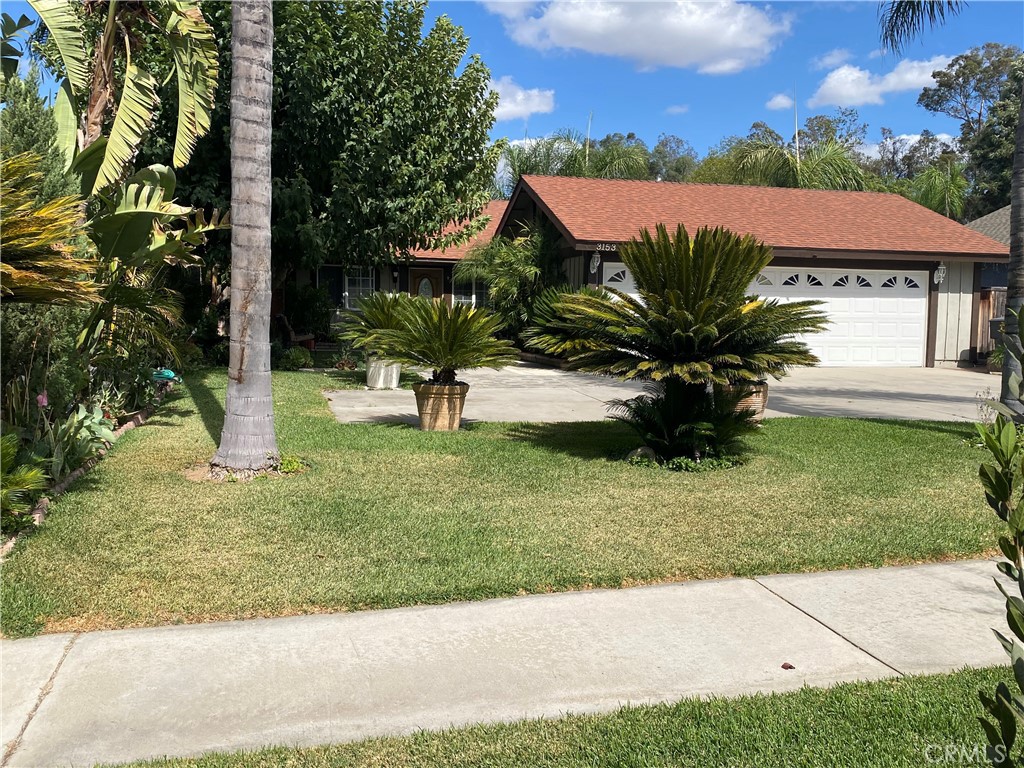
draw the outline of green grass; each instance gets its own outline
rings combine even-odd
[[[353,370],[333,370],[324,374],[328,380],[324,387],[330,389],[366,389],[366,371],[364,367]],[[424,380],[422,376],[415,372],[403,367],[401,374],[398,388],[411,390],[412,384]]]
[[[671,766],[702,768],[894,768],[937,764],[984,765],[984,735],[975,718],[981,713],[977,689],[992,690],[999,681],[1013,683],[1008,669],[965,670],[956,674],[841,685],[831,689],[804,689],[791,693],[733,699],[687,700],[677,704],[625,709],[611,715],[573,716],[557,720],[481,726],[398,738],[375,739],[352,744],[302,749],[280,748],[244,753],[136,764],[162,768],[284,768],[427,767],[613,766],[617,768]],[[945,760],[946,745],[951,745],[958,760]],[[981,759],[962,759],[976,753]]]
[[[211,458],[220,433],[225,376],[217,371],[188,377],[147,425],[127,433],[101,463],[53,506],[45,526],[19,543],[3,566],[2,629],[8,635],[398,606],[600,586],[875,565],[977,555],[996,542],[997,518],[986,509],[975,473],[983,452],[961,444],[971,425],[826,419],[781,419],[768,423],[753,439],[749,463],[734,469],[693,475],[631,466],[617,459],[637,444],[629,428],[614,422],[552,425],[479,424],[458,433],[425,433],[404,425],[340,425],[331,417],[321,390],[337,385],[322,373],[275,373],[273,386],[281,451],[310,461],[310,469],[298,475],[240,483],[197,482],[185,471]]]

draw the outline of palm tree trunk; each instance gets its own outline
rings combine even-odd
[[[1016,129],[1012,179],[1011,184],[1010,243],[1005,321],[1005,334],[1020,340],[1020,331],[1017,313],[1024,307],[1024,85],[1022,85],[1021,103]],[[1007,354],[1004,359],[1000,400],[1017,413],[1024,415],[1024,409],[1019,398],[1010,391],[1010,379],[1014,374],[1021,375],[1021,362],[1015,355]]]
[[[279,464],[274,425],[270,372],[271,242],[271,118],[273,66],[273,14],[271,0],[236,0],[232,6],[232,61],[230,139],[232,186],[232,248],[230,306],[230,351],[225,418],[220,444],[212,464],[234,470],[263,470]]]

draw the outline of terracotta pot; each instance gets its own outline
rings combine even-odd
[[[768,382],[764,382],[749,383],[738,385],[733,385],[729,387],[730,391],[740,388],[749,390],[749,394],[738,402],[736,407],[736,411],[751,410],[754,412],[753,418],[755,422],[759,422],[763,419],[768,397]]]
[[[399,387],[402,365],[386,359],[372,356],[367,359],[366,375],[368,388],[376,390],[393,390]]]
[[[422,430],[431,431],[454,431],[459,429],[465,398],[469,388],[468,384],[445,385],[428,382],[418,382],[413,385]]]

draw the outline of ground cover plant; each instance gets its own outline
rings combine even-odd
[[[613,422],[570,424],[474,424],[456,434],[425,433],[407,425],[339,424],[331,416],[321,390],[336,386],[325,373],[274,373],[275,412],[283,451],[310,462],[301,475],[233,483],[197,482],[190,473],[205,466],[222,424],[225,374],[211,370],[188,376],[147,424],[126,434],[99,465],[53,505],[45,526],[19,542],[4,564],[1,627],[6,635],[383,607],[647,582],[874,565],[977,555],[993,545],[998,522],[975,489],[981,451],[963,443],[971,425],[831,419],[772,419],[758,432],[744,465],[721,473],[653,472],[618,460],[638,442],[629,427]]]
[[[152,768],[342,768],[389,766],[515,767],[522,766],[615,766],[619,768],[653,768],[657,766],[700,766],[704,768],[908,768],[932,764],[979,765],[986,763],[974,720],[980,709],[973,691],[979,686],[991,687],[1010,678],[1008,669],[965,670],[954,674],[839,685],[831,689],[805,689],[791,693],[735,699],[685,700],[676,704],[631,708],[607,715],[570,716],[562,719],[478,726],[436,733],[422,732],[409,737],[373,739],[352,744],[302,749],[280,748],[230,755],[216,755],[135,764]]]

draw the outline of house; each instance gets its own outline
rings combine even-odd
[[[441,298],[450,304],[454,302],[476,305],[483,304],[487,288],[481,284],[459,282],[454,278],[454,265],[476,245],[493,239],[508,201],[496,200],[488,203],[482,214],[490,217],[483,230],[464,243],[444,250],[414,252],[411,260],[381,267],[359,267],[325,264],[309,277],[317,286],[326,289],[337,309],[354,308],[359,300],[375,291],[410,292],[431,298]]]
[[[1008,275],[1007,264],[1001,262],[983,265],[978,280],[980,301],[978,348],[980,353],[990,352],[995,346],[992,335],[994,329],[990,321],[999,321],[1005,314],[1007,279]],[[968,227],[983,234],[1004,245],[1008,254],[1010,239],[1010,205],[1007,206],[967,223]]]
[[[1008,257],[1006,245],[894,194],[536,176],[524,176],[515,188],[497,228],[498,234],[514,235],[518,224],[537,218],[548,221],[559,234],[565,272],[572,284],[604,284],[628,293],[635,289],[629,271],[618,256],[619,247],[645,227],[652,230],[660,222],[673,229],[681,222],[691,234],[701,227],[723,226],[740,234],[751,234],[774,248],[774,259],[750,289],[761,296],[783,300],[813,299],[821,301],[832,322],[826,331],[807,338],[807,343],[826,366],[948,366],[972,364],[978,354],[981,270],[986,263],[1005,264]]]

